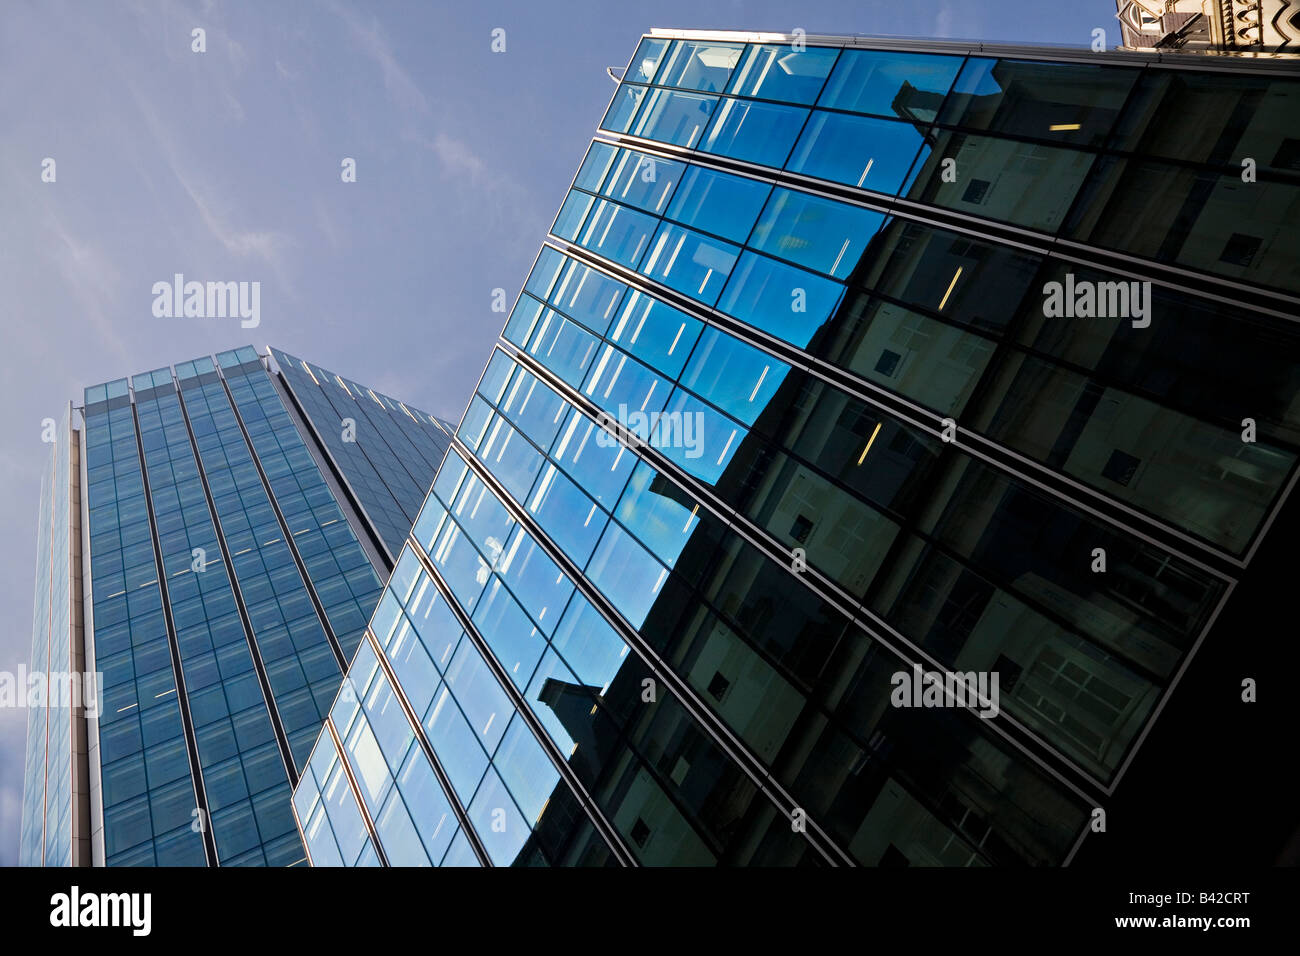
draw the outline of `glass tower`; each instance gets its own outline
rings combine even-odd
[[[1300,436],[1300,309],[1299,79],[1294,65],[1226,58],[1173,64],[1140,55],[849,38],[663,31],[641,39],[493,351],[293,796],[298,823],[314,865],[1055,865],[1069,862],[1093,826],[1294,485]]]
[[[279,351],[260,355],[247,347],[87,388],[77,428],[71,409],[52,430],[51,458],[43,491],[31,670],[47,675],[48,700],[30,711],[20,862],[29,865],[286,865],[305,859],[290,809],[290,795],[393,565],[388,543],[404,515],[409,528],[449,441],[450,424]],[[54,694],[57,681],[82,676],[91,692],[69,705]],[[389,462],[402,456],[401,481]]]

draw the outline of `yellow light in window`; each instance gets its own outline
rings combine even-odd
[[[1053,124],[1049,126],[1049,131],[1073,131],[1081,129],[1081,124],[1075,123],[1073,124]]]
[[[962,272],[964,267],[959,266],[956,271],[938,307],[938,311],[942,311],[952,292]]]
[[[862,464],[871,448],[874,441],[882,427],[882,423],[878,422],[861,455],[858,462],[859,467]]]

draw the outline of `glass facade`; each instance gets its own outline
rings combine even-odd
[[[1102,55],[1065,61],[867,48],[871,41],[817,38],[805,47],[658,33],[642,39],[590,146],[457,430],[295,794],[294,811],[315,865],[1038,865],[1067,863],[1283,502],[1297,464],[1295,282],[1295,170],[1260,160],[1257,183],[1245,184],[1232,136],[1262,157],[1282,150],[1300,81],[1259,65],[1175,69]],[[1219,98],[1235,111],[1214,148],[1182,149],[1158,106],[1164,99]],[[995,679],[995,705],[899,702],[899,678],[921,671]],[[1048,306],[1052,283],[1071,291],[1068,313]]]
[[[51,420],[49,457],[43,476],[39,516],[30,674],[46,674],[43,695],[28,698],[28,727],[18,865],[69,866],[85,852],[85,833],[79,819],[74,827],[74,774],[83,790],[86,785],[78,762],[85,759],[84,734],[74,743],[73,716],[84,719],[80,703],[70,695],[62,697],[60,682],[50,680],[51,674],[67,677],[81,668],[76,647],[82,633],[73,596],[80,586],[78,485],[74,476],[79,469],[78,432],[73,429],[70,406],[57,421]]]
[[[454,426],[414,407],[272,347],[271,352],[296,406],[301,409],[320,443],[324,445],[358,507],[378,531],[389,564],[395,559],[428,491],[431,477],[446,453]]]
[[[43,498],[38,584],[31,668],[54,674],[84,652],[87,670],[100,674],[98,708],[83,721],[57,709],[31,710],[22,863],[70,864],[69,818],[74,812],[67,770],[84,761],[85,863],[112,865],[292,865],[306,859],[291,808],[292,789],[307,772],[307,759],[393,565],[381,546],[386,531],[368,516],[382,508],[389,524],[403,520],[399,504],[422,499],[447,438],[440,421],[352,382],[338,386],[354,395],[346,456],[334,456],[321,436],[342,435],[340,417],[310,378],[312,367],[281,352],[262,354],[246,347],[87,388],[79,433],[62,424]],[[365,475],[357,466],[400,440],[423,455],[402,453],[402,484],[386,463]],[[80,535],[83,487],[86,534]],[[80,583],[83,547],[88,580]],[[360,409],[360,395],[377,408]],[[85,640],[76,626],[85,615]],[[62,607],[49,596],[67,595]]]

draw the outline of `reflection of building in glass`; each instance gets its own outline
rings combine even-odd
[[[84,405],[56,422],[42,495],[31,669],[55,684],[62,675],[99,672],[98,696],[83,706],[68,706],[55,697],[30,702],[19,863],[26,865],[289,865],[305,858],[289,798],[392,565],[446,449],[451,425],[279,351],[264,357],[243,348],[87,388]]]
[[[1105,808],[1188,659],[1248,567],[1292,483],[1300,440],[1297,236],[1300,190],[1291,143],[1300,81],[1281,61],[1211,59],[1189,71],[1121,55],[829,38],[668,32],[642,38],[470,402],[293,799],[314,864],[1058,864],[1072,859],[1097,806]],[[913,668],[999,674],[999,712],[986,720],[970,709],[893,706],[893,676]],[[622,411],[701,417],[700,448],[660,433],[601,442],[599,421],[624,421]],[[1071,290],[1071,318],[1049,316],[1044,293],[1052,282]],[[1255,181],[1243,181],[1242,156],[1255,159]]]
[[[1120,22],[1124,48],[1137,50],[1176,51],[1265,56],[1300,56],[1300,4],[1293,0],[1117,0],[1117,18]]]

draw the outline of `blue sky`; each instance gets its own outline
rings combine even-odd
[[[614,89],[604,68],[625,66],[641,33],[660,27],[856,33],[1086,46],[1097,26],[1117,45],[1118,27],[1110,0],[1061,3],[841,0],[616,3],[569,0],[451,4],[427,2],[66,2],[5,0],[0,17],[0,284],[6,298],[0,366],[7,409],[0,437],[0,594],[0,670],[14,672],[29,656],[39,482],[47,453],[40,426],[90,385],[243,344],[275,345],[457,422],[505,317],[491,311],[493,289],[503,288],[512,302]],[[152,285],[179,272],[194,280],[261,282],[261,325],[242,329],[238,319],[154,318]],[[0,866],[16,861],[26,712],[0,707]],[[356,159],[357,182],[341,182],[342,158]],[[191,52],[191,30],[206,29],[206,53]],[[55,159],[57,181],[41,182],[42,160]],[[491,52],[492,30],[505,30],[506,52]]]

